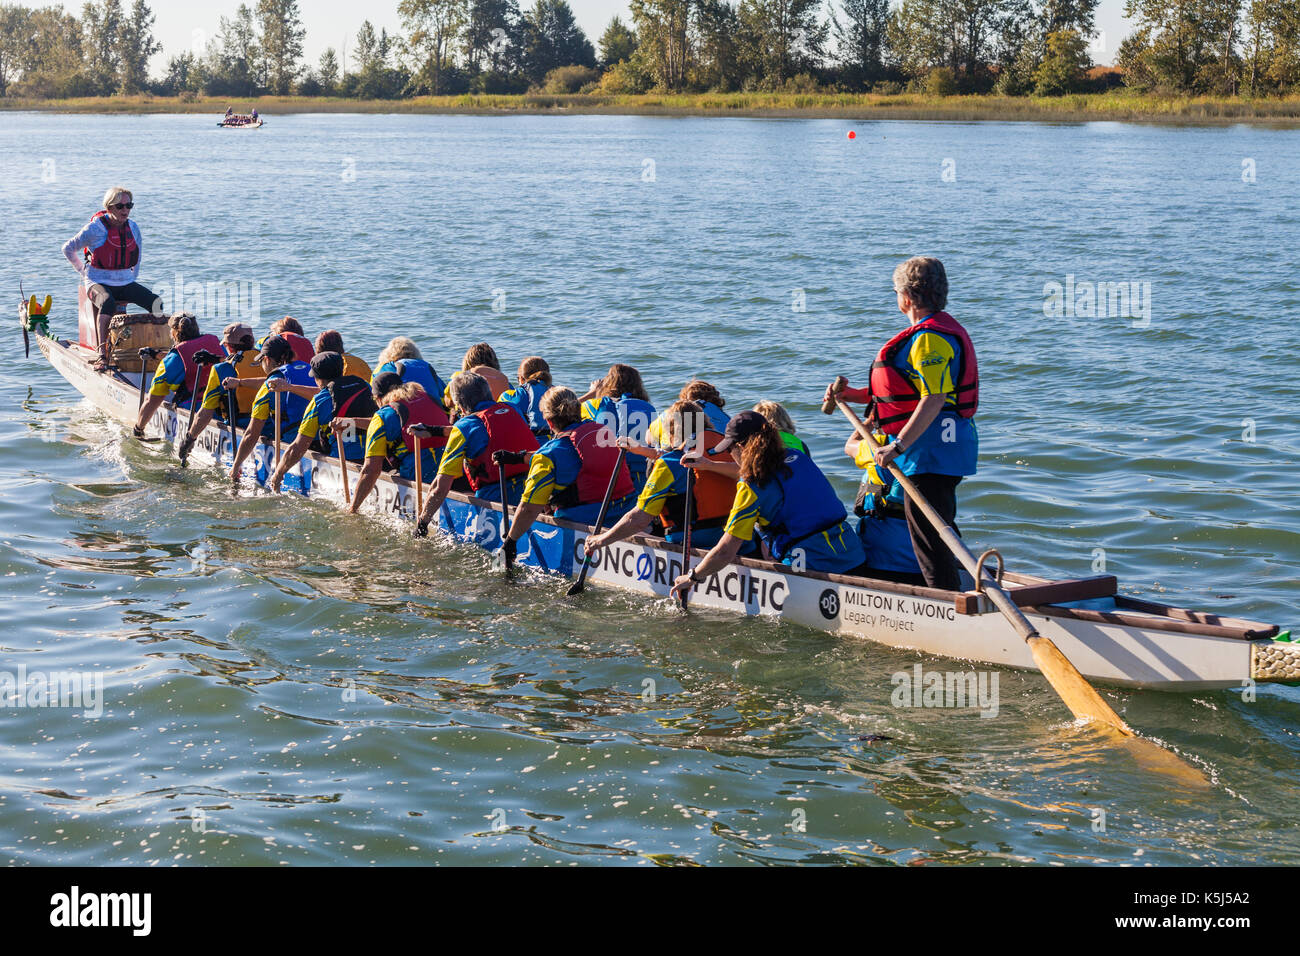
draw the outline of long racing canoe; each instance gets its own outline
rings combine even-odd
[[[1275,626],[1120,596],[1113,575],[1055,582],[1007,572],[1002,583],[1042,635],[1051,639],[1086,678],[1110,685],[1183,691],[1247,686],[1247,682],[1300,682],[1300,644]],[[988,666],[1035,669],[1029,648],[983,594],[973,591],[958,593],[856,577],[797,570],[770,561],[742,559],[699,583],[691,599],[692,607],[775,617],[838,635]],[[53,367],[98,409],[124,425],[132,426],[139,411],[139,373],[97,373],[90,366],[96,354],[80,345],[37,333],[38,345]],[[602,550],[587,577],[591,582],[664,598],[681,566],[681,551],[659,538],[640,535]],[[587,527],[542,515],[520,546],[516,563],[551,573],[570,576],[580,564]],[[502,546],[500,504],[452,492],[440,510],[438,526],[465,542],[493,552]],[[283,481],[283,492],[344,502],[343,477],[336,460],[310,451]],[[415,519],[415,483],[384,473],[362,510]],[[200,436],[189,461],[228,469],[234,454],[228,426],[214,420]],[[146,426],[146,435],[175,444],[185,425],[185,413],[164,405]],[[274,446],[266,437],[244,465],[243,481],[263,484],[274,467]]]

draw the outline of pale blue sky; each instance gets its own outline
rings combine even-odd
[[[306,32],[305,53],[308,61],[314,64],[322,51],[329,45],[341,50],[346,35],[350,55],[356,32],[363,20],[369,18],[376,28],[387,27],[392,33],[398,30],[397,0],[377,0],[360,6],[353,0],[299,0]],[[200,8],[190,0],[149,0],[156,17],[155,31],[164,51],[152,61],[153,71],[159,72],[169,56],[191,48],[196,36],[201,40],[216,33],[221,15],[232,16],[240,0],[212,0]],[[1101,0],[1097,20],[1101,36],[1093,53],[1094,62],[1110,64],[1128,26],[1122,15],[1124,0]],[[595,44],[611,16],[617,15],[628,21],[627,0],[569,0],[580,25]],[[63,7],[79,14],[80,2],[65,2]],[[522,6],[530,5],[529,0],[520,0]]]

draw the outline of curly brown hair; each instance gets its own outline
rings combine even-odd
[[[678,399],[699,402],[707,401],[722,409],[725,405],[725,401],[716,387],[704,380],[695,379],[689,382],[684,386],[679,394]]]
[[[790,470],[784,463],[787,451],[778,431],[772,424],[764,419],[759,430],[740,445],[741,455],[739,466],[740,479],[762,486],[779,473],[785,478],[791,474]]]
[[[649,398],[638,370],[630,365],[622,364],[613,364],[597,389],[597,398],[609,397],[616,400],[626,395],[648,402]]]
[[[343,340],[341,334],[336,330],[331,329],[320,333],[315,341],[314,346],[316,352],[325,352],[330,351],[344,354]]]
[[[296,319],[291,316],[286,316],[270,325],[270,329],[272,333],[290,332],[300,335],[304,335],[303,329],[300,323]]]

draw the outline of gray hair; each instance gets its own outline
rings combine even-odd
[[[942,262],[936,258],[919,256],[911,258],[897,266],[893,274],[893,283],[896,291],[907,295],[914,305],[922,309],[941,310],[947,305],[949,285]]]
[[[453,376],[449,384],[450,393],[453,403],[466,414],[471,414],[480,403],[493,401],[491,389],[484,377],[472,372],[459,372]]]

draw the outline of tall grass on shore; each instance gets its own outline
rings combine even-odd
[[[255,106],[263,116],[293,113],[393,113],[536,114],[561,113],[672,115],[796,116],[855,119],[970,120],[1137,120],[1179,122],[1300,122],[1300,97],[1246,99],[1146,94],[1123,90],[1049,98],[972,95],[805,93],[720,93],[617,95],[594,94],[552,95],[548,94],[431,96],[394,100],[364,100],[328,97],[268,96],[246,101],[207,97],[156,97],[148,95],[51,100],[0,98],[0,109],[85,113],[211,113],[217,119],[229,104],[242,111]]]

